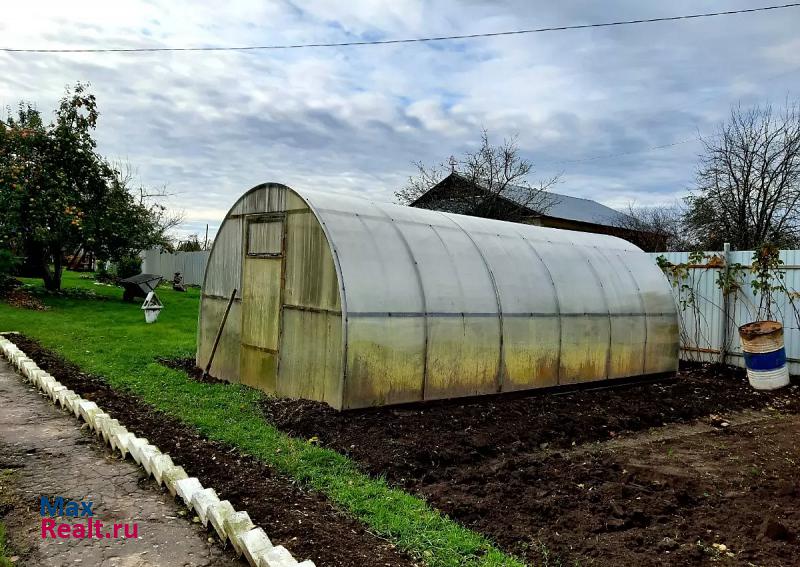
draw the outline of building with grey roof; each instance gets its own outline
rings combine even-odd
[[[509,184],[501,188],[487,189],[484,184],[474,182],[456,173],[452,173],[410,204],[414,207],[429,209],[562,229],[617,236],[625,239],[651,252],[664,249],[659,243],[658,235],[638,228],[636,220],[626,214],[589,199],[581,198]]]

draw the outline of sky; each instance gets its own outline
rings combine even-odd
[[[710,136],[733,105],[776,104],[800,98],[800,8],[682,21],[431,43],[241,52],[185,52],[74,54],[0,53],[0,105],[14,109],[20,100],[33,102],[48,118],[67,85],[88,81],[99,103],[98,151],[113,161],[130,162],[143,186],[168,188],[170,206],[185,215],[178,234],[213,232],[237,197],[259,182],[274,181],[294,187],[357,195],[388,202],[414,171],[413,161],[435,164],[476,148],[483,127],[495,144],[514,135],[523,156],[535,163],[531,183],[561,173],[555,192],[592,199],[616,208],[673,203],[691,191],[702,144],[697,136]],[[4,3],[0,20],[0,48],[199,47],[357,41],[462,34],[668,16],[770,5],[771,1],[622,0],[557,2],[516,0],[352,1],[297,0],[206,2],[177,0],[87,1],[29,1]]]

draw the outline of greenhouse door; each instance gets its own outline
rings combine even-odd
[[[250,215],[245,222],[242,283],[241,376],[241,382],[269,392],[275,392],[276,384],[281,309],[284,238],[284,218],[282,214]]]

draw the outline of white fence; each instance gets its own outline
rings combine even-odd
[[[187,252],[178,252],[172,253],[162,252],[158,249],[151,249],[142,253],[143,260],[142,269],[143,273],[157,274],[161,275],[167,280],[171,280],[175,272],[181,272],[185,285],[202,285],[206,266],[210,253],[209,251]]]
[[[681,359],[721,362],[744,367],[744,361],[738,334],[738,327],[755,320],[760,298],[754,294],[751,285],[754,278],[749,268],[752,263],[753,251],[705,252],[709,256],[716,256],[727,261],[727,266],[741,264],[744,268],[744,281],[738,293],[725,295],[717,282],[720,274],[726,270],[726,263],[706,260],[699,264],[689,264],[686,278],[683,282],[694,291],[694,305],[686,304],[687,293],[681,293],[680,286],[673,288],[681,324]],[[779,268],[785,275],[782,283],[788,293],[780,292],[773,295],[774,301],[773,310],[784,325],[784,338],[790,374],[800,374],[800,332],[795,307],[800,307],[800,302],[795,295],[793,305],[788,295],[800,290],[800,250],[782,250],[779,255],[784,264]],[[650,253],[654,260],[659,256],[663,256],[673,264],[688,264],[689,252]]]

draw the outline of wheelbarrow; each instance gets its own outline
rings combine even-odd
[[[123,301],[131,301],[136,297],[146,298],[150,292],[154,292],[163,279],[162,275],[148,274],[143,273],[119,281],[124,290],[123,295]]]

